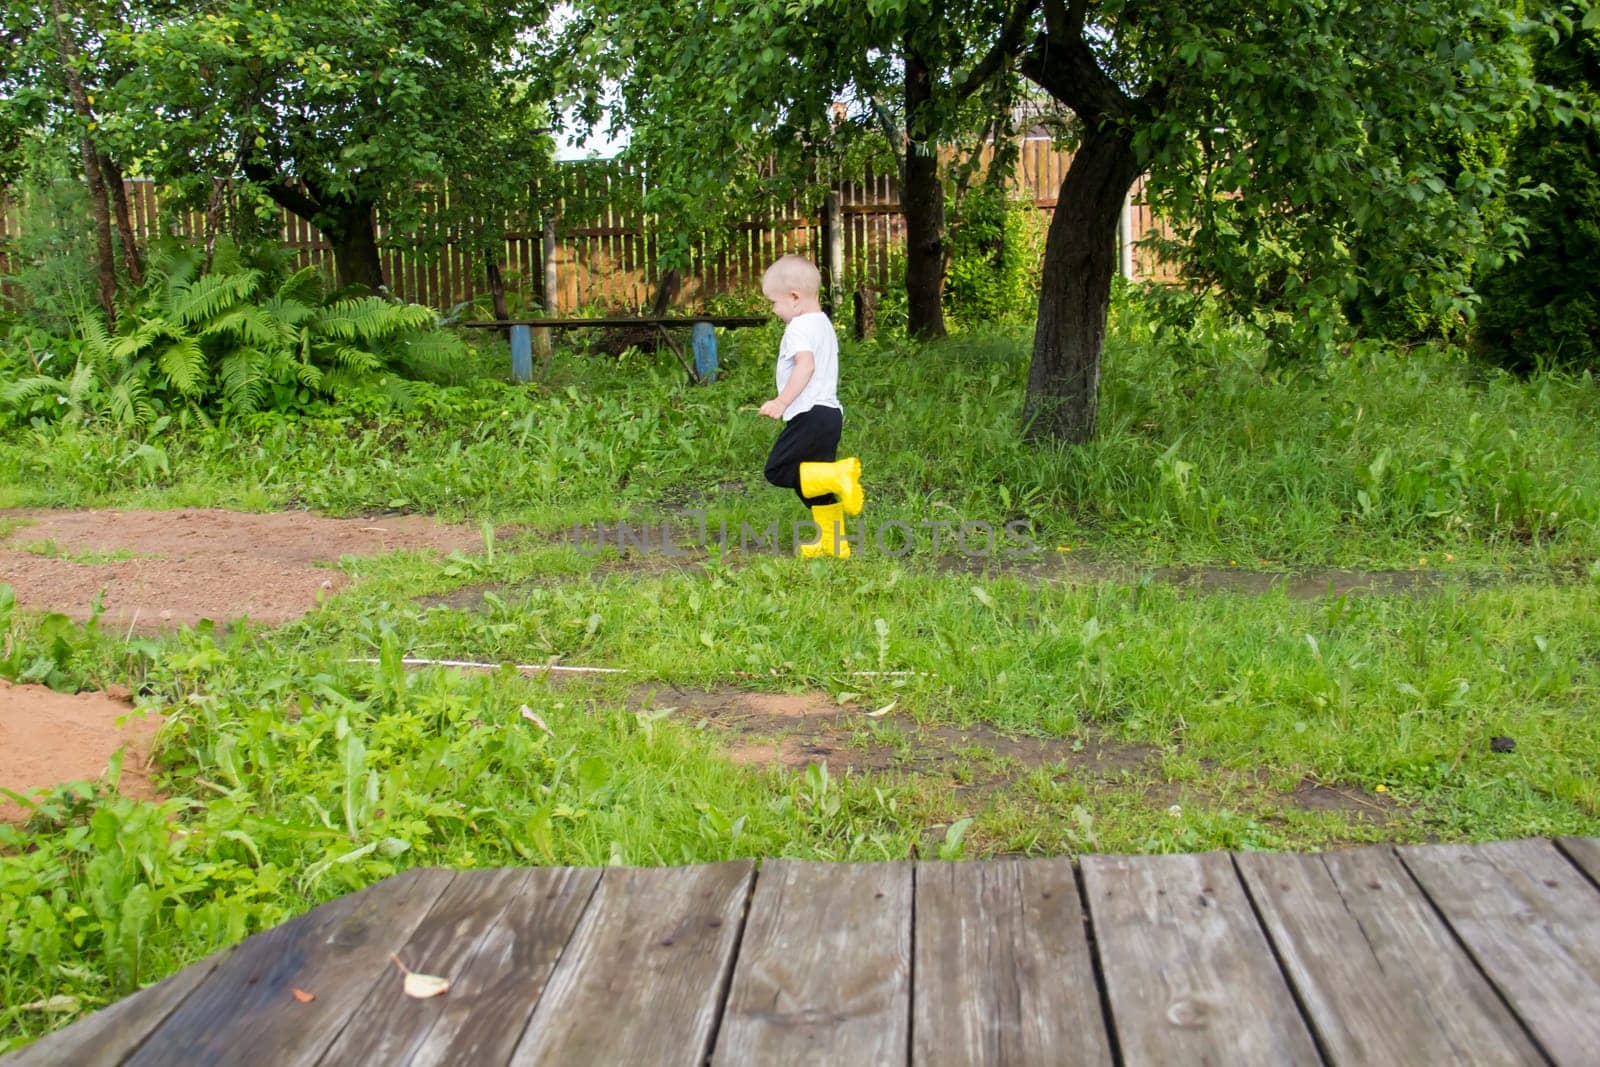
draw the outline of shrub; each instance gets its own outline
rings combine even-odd
[[[370,297],[343,299],[328,294],[324,278],[312,267],[277,278],[270,259],[263,268],[221,241],[212,272],[201,274],[198,250],[166,250],[153,257],[147,284],[121,309],[115,334],[97,313],[85,313],[78,323],[78,339],[51,348],[51,362],[33,355],[36,341],[13,330],[8,345],[28,344],[28,369],[0,388],[0,411],[16,419],[102,417],[124,426],[143,427],[182,407],[217,413],[297,409],[321,397],[337,395],[380,373],[430,378],[450,376],[466,364],[468,349],[455,335],[437,330],[437,315],[428,308]],[[6,362],[16,367],[24,360],[14,351]]]
[[[1539,80],[1572,94],[1581,114],[1575,116],[1565,103],[1545,109],[1514,145],[1512,166],[1521,174],[1549,184],[1550,194],[1529,209],[1526,253],[1481,276],[1478,286],[1484,302],[1476,338],[1477,348],[1484,357],[1509,369],[1525,372],[1543,366],[1600,369],[1600,132],[1595,125],[1600,107],[1600,29],[1583,30],[1574,20],[1559,41],[1542,49],[1535,62]]]
[[[16,212],[17,231],[5,239],[5,250],[12,257],[13,271],[5,276],[0,292],[0,309],[26,326],[37,327],[58,334],[67,333],[82,314],[95,306],[94,241],[87,189],[65,160],[67,150],[54,142],[29,140],[25,154],[25,169],[14,186],[0,191],[0,200],[9,201]]]
[[[945,290],[945,309],[958,323],[967,326],[983,323],[1009,324],[1027,321],[1036,312],[1044,236],[1041,216],[1031,205],[1009,203],[1004,190],[987,184],[970,189],[952,209],[949,228],[950,263]]]

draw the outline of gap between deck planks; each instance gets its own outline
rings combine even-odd
[[[778,860],[653,869],[535,868],[407,872],[271,929],[5,1058],[4,1067],[50,1063],[477,1063],[1227,1063],[1589,1063],[1600,1040],[1600,840],[1564,838],[1464,846],[1375,847],[1318,855],[1083,856],[1078,868],[1066,859],[832,865]],[[451,978],[450,993],[428,1001],[405,998],[391,951],[414,969]]]

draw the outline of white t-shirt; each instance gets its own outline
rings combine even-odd
[[[839,352],[838,340],[831,322],[825,313],[818,311],[798,315],[788,323],[780,343],[776,372],[777,390],[781,395],[794,369],[795,354],[810,350],[814,359],[814,373],[804,389],[784,411],[782,419],[786,422],[816,406],[829,406],[843,410],[837,395]]]

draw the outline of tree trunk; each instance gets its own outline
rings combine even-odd
[[[213,261],[217,237],[219,236],[225,203],[226,183],[220,179],[214,178],[204,217],[204,247],[203,272],[209,273]]]
[[[596,343],[595,348],[618,357],[630,348],[650,349],[658,351],[664,335],[656,326],[629,326],[622,328],[607,330]],[[656,294],[648,314],[649,318],[661,318],[666,316],[681,290],[682,276],[679,270],[669,270],[660,277]]]
[[[257,185],[282,207],[319,229],[331,246],[335,257],[335,284],[340,289],[356,287],[378,292],[385,286],[375,232],[375,214],[376,200],[367,196],[329,195],[311,175],[296,180],[285,178],[272,167],[246,154],[242,161],[246,178]]]
[[[499,249],[486,247],[484,251],[487,281],[491,292],[494,318],[498,321],[508,320],[509,316],[503,275],[498,261],[499,257]]]
[[[374,293],[382,290],[385,284],[375,234],[374,203],[341,198],[326,203],[314,221],[330,242],[335,256],[335,281],[338,288],[364,288]]]
[[[1112,280],[1117,264],[1115,237],[1125,194],[1140,171],[1127,136],[1110,130],[1088,135],[1075,155],[1061,187],[1046,242],[1038,318],[1024,410],[1024,435],[1029,441],[1085,442],[1093,436],[1096,421],[1100,367]]]
[[[98,154],[90,138],[84,136],[80,146],[94,224],[97,254],[97,289],[99,301],[106,315],[109,327],[115,329],[116,313],[115,299],[117,291],[110,211],[107,202],[107,190],[99,167]]]
[[[116,273],[107,191],[99,163],[100,156],[93,140],[86,131],[80,139],[80,151],[94,219],[97,254],[97,288],[99,300],[111,328],[115,328]],[[51,8],[63,71],[75,113],[86,127],[92,124],[93,114],[77,65],[78,53],[77,41],[59,0],[53,0]]]
[[[939,169],[936,144],[928,134],[934,86],[933,74],[923,56],[907,44],[904,59],[907,144],[904,158],[901,193],[906,227],[907,257],[906,280],[908,304],[908,333],[915,338],[925,340],[943,337],[947,332],[943,314],[942,299],[946,264],[944,191]]]
[[[675,269],[669,271],[662,275],[658,284],[658,290],[652,306],[651,315],[658,318],[665,316],[681,290],[682,279],[681,272]]]
[[[855,340],[860,341],[875,335],[878,294],[875,289],[860,287],[854,292],[854,314],[853,335]]]
[[[100,152],[99,160],[103,178],[108,186],[115,211],[115,223],[122,246],[123,259],[129,283],[133,288],[142,286],[142,266],[133,230],[123,174],[106,153]]]

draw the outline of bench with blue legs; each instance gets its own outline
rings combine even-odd
[[[708,383],[714,380],[718,369],[715,329],[761,326],[773,320],[765,316],[632,316],[628,317],[583,317],[472,321],[461,324],[470,328],[508,329],[511,346],[513,381],[524,382],[532,379],[532,330],[536,328],[557,330],[595,328],[642,328],[651,331],[673,351],[692,383]],[[692,363],[670,332],[677,329],[689,329],[691,333]]]

